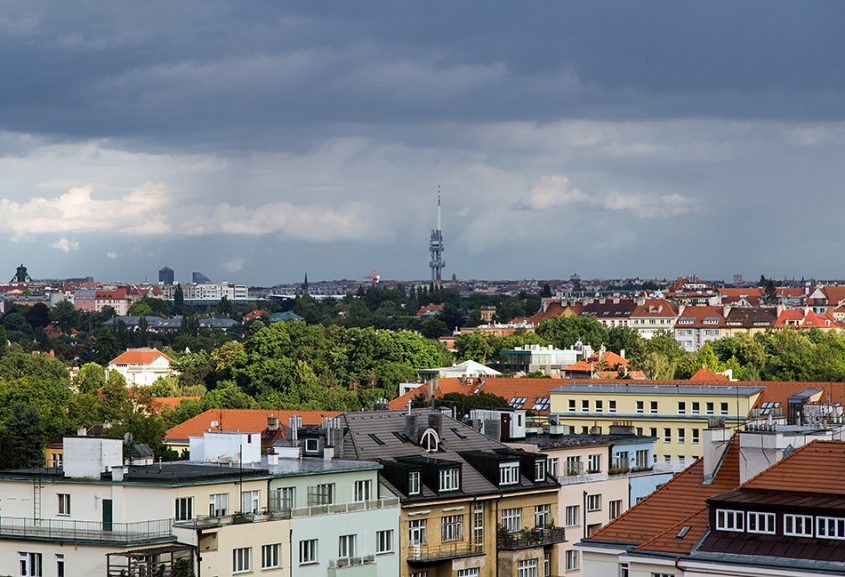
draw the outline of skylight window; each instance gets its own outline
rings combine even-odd
[[[550,403],[550,397],[540,397],[535,400],[534,406],[533,404],[532,410],[539,411],[544,411],[549,409]]]
[[[522,409],[527,401],[527,397],[515,397],[511,399],[510,404],[511,408],[516,409]]]

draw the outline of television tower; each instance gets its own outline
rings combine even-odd
[[[441,207],[440,188],[438,184],[437,207],[437,221],[436,228],[431,231],[429,247],[431,258],[429,264],[431,271],[431,282],[437,286],[442,285],[442,272],[445,265],[445,261],[443,257],[444,249],[443,237],[441,227]]]

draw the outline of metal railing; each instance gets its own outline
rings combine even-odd
[[[340,568],[364,565],[372,564],[375,563],[375,555],[368,555],[366,556],[348,557],[335,559],[329,561],[329,568]]]
[[[367,501],[318,505],[314,505],[303,507],[286,509],[282,508],[277,511],[282,512],[287,511],[289,516],[294,517],[308,517],[322,515],[349,513],[368,511],[399,506],[399,499],[394,497]],[[276,508],[271,505],[270,513],[276,513]]]
[[[457,542],[445,543],[437,545],[409,545],[407,551],[407,561],[412,562],[417,562],[434,561],[465,557],[476,555],[483,554],[483,545],[465,541],[455,541]]]
[[[564,542],[565,540],[565,530],[561,527],[553,527],[549,528],[537,528],[519,531],[513,533],[503,534],[500,532],[497,539],[497,545],[499,549],[510,550],[527,548],[554,544]]]
[[[165,519],[128,523],[108,523],[89,521],[0,517],[0,537],[21,538],[56,541],[88,541],[118,543],[137,543],[164,540],[172,537],[172,519]]]

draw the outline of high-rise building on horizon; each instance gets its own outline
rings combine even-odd
[[[168,285],[172,285],[174,282],[174,270],[167,266],[166,266],[158,271],[158,280],[160,284]]]
[[[438,185],[437,208],[437,219],[436,228],[431,231],[429,248],[431,257],[429,264],[431,271],[431,281],[436,285],[442,284],[442,272],[446,265],[443,255],[445,247],[443,241],[441,215],[441,202],[439,186]]]
[[[211,279],[202,273],[198,272],[192,272],[192,282],[198,284],[202,284],[211,283]]]

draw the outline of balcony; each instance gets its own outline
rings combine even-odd
[[[0,538],[63,542],[67,541],[133,545],[170,541],[174,539],[172,531],[172,520],[168,519],[155,520],[132,523],[106,523],[86,521],[0,517]]]
[[[376,500],[336,504],[316,505],[306,507],[291,509],[290,513],[292,517],[308,517],[322,515],[338,514],[370,511],[399,506],[399,498],[383,498]]]
[[[560,543],[565,541],[565,532],[564,528],[558,527],[552,527],[548,528],[540,528],[526,529],[512,533],[507,533],[500,530],[497,541],[498,550],[515,550],[550,545]]]
[[[364,565],[370,565],[375,563],[375,555],[366,555],[368,556],[348,557],[329,561],[329,568],[332,569],[361,566]]]
[[[290,519],[291,509],[282,509],[277,511],[265,511],[261,513],[239,513],[230,515],[218,516],[197,516],[193,518],[174,522],[173,526],[177,528],[184,529],[201,530],[241,524],[265,522],[286,519]]]
[[[483,548],[481,544],[472,543],[467,541],[457,541],[449,543],[443,543],[439,545],[409,545],[407,552],[407,562],[420,564],[423,563],[435,563],[448,560],[483,555]]]

